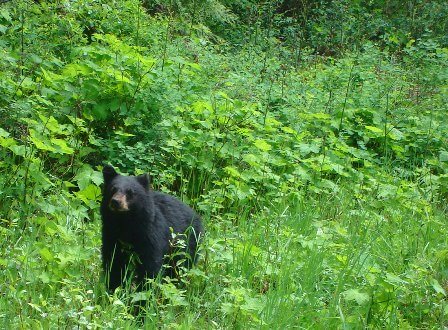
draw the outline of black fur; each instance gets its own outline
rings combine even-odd
[[[164,263],[172,266],[166,268],[164,275],[174,276],[177,270],[176,266],[184,259],[183,266],[190,267],[195,263],[198,241],[203,232],[200,217],[189,207],[177,199],[169,195],[153,191],[149,187],[149,178],[147,174],[135,177],[119,175],[112,166],[105,166],[103,170],[104,182],[103,200],[101,205],[102,225],[102,247],[103,269],[108,279],[107,288],[112,291],[123,283],[132,270],[128,268],[133,253],[138,257],[134,271],[137,276],[137,284],[141,285],[145,278],[155,278],[161,270]],[[172,233],[178,234],[177,241],[182,240],[186,241],[183,248],[177,248],[173,247]]]

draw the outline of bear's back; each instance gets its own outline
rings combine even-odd
[[[202,227],[199,215],[191,208],[181,201],[175,197],[158,191],[153,191],[153,199],[155,207],[155,216],[157,217],[159,212],[167,222],[169,226],[173,228],[174,232],[178,233],[183,231],[190,226],[194,228],[197,233],[202,232]]]

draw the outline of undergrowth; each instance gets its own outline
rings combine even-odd
[[[0,245],[0,323],[5,328],[51,328],[55,327],[110,328],[380,328],[442,328],[447,326],[448,255],[446,209],[448,172],[447,77],[448,50],[436,35],[402,43],[359,39],[356,47],[338,48],[337,54],[321,56],[311,42],[298,49],[278,36],[288,26],[297,27],[284,15],[260,4],[256,24],[235,26],[235,31],[245,30],[247,35],[235,37],[221,29],[241,20],[230,10],[241,5],[218,1],[206,2],[218,11],[209,16],[190,16],[195,9],[190,2],[173,7],[158,7],[159,3],[128,0],[110,5],[106,2],[43,2],[20,1],[0,5],[0,231],[2,238]],[[151,173],[154,188],[176,194],[201,213],[207,232],[198,266],[174,280],[157,279],[148,292],[134,292],[130,286],[107,295],[101,273],[99,201],[101,197],[101,166],[110,162],[126,173]],[[274,13],[283,20],[279,26],[266,26],[266,13]],[[144,311],[136,315],[132,305],[145,300]]]

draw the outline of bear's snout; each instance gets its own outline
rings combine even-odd
[[[109,204],[109,208],[113,211],[122,212],[129,211],[128,201],[127,203],[126,195],[122,193],[117,193],[112,196],[112,197]]]

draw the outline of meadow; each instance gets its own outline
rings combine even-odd
[[[46,329],[50,328],[123,329],[289,329],[436,329],[448,327],[448,217],[448,43],[446,25],[447,4],[443,1],[407,1],[408,6],[397,10],[398,1],[355,2],[342,0],[332,2],[292,1],[118,1],[17,1],[0,3],[0,278],[0,327],[7,329]],[[99,212],[103,165],[111,163],[123,173],[151,175],[153,188],[176,195],[201,214],[206,230],[198,265],[175,279],[153,280],[149,291],[137,292],[128,286],[107,294],[101,271],[101,220]],[[136,316],[131,304],[145,300],[145,310]]]

